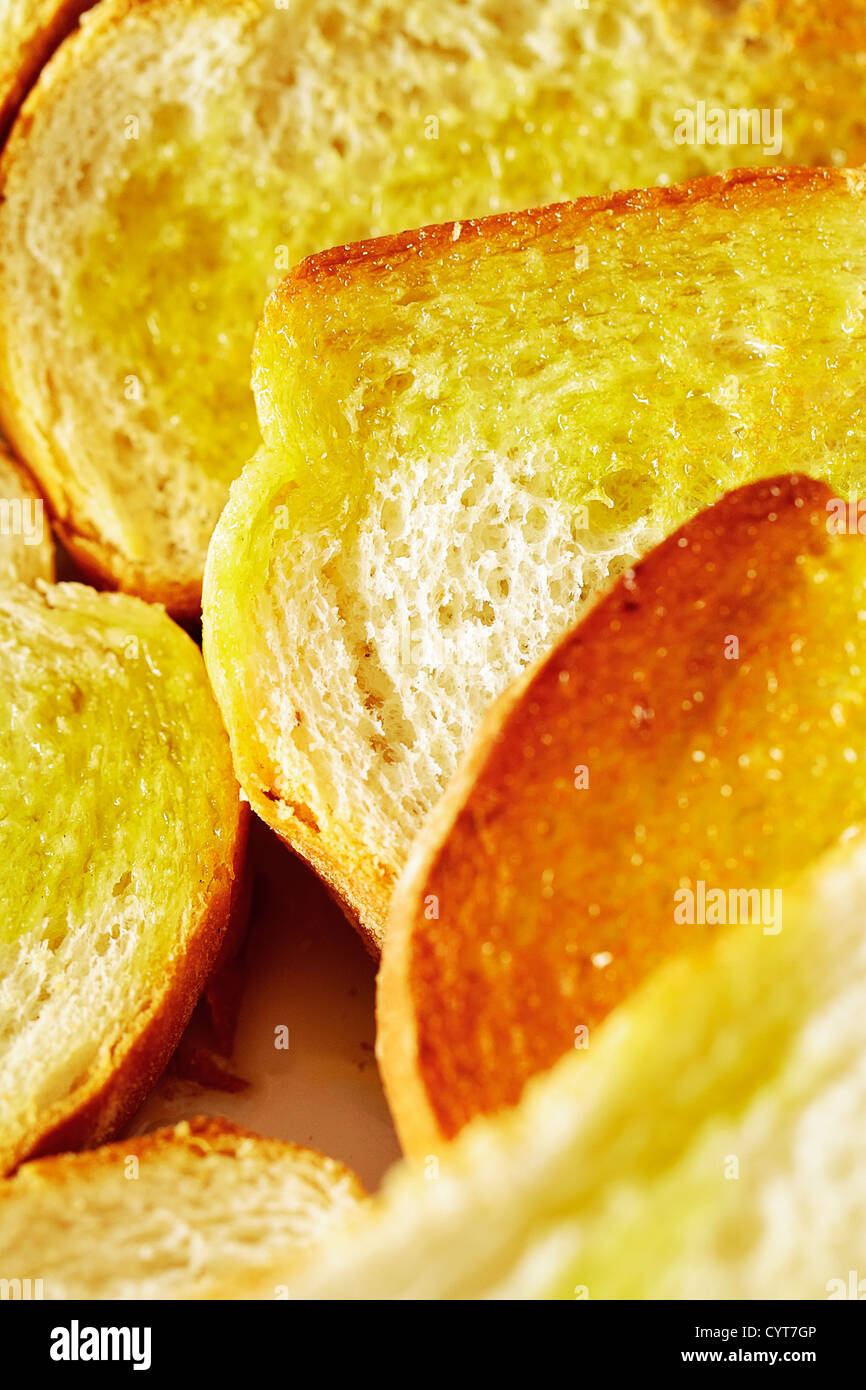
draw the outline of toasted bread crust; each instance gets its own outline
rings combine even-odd
[[[427,819],[393,894],[387,927],[387,949],[383,949],[377,981],[376,1010],[376,1054],[388,1102],[402,1148],[408,1157],[437,1152],[447,1138],[431,1099],[428,1079],[421,1059],[416,1004],[411,982],[415,929],[428,881],[476,782],[483,776],[507,721],[519,707],[538,670],[555,657],[555,652],[528,669],[494,701],[454,777]]]
[[[143,1022],[114,1054],[112,1067],[104,1069],[43,1116],[39,1129],[12,1149],[0,1149],[0,1173],[11,1173],[27,1160],[72,1149],[92,1148],[115,1136],[138,1108],[157,1081],[177,1045],[222,950],[224,942],[244,919],[249,907],[244,868],[249,822],[249,807],[241,803],[231,881],[213,901],[190,938],[188,948],[176,962],[172,974],[162,979],[162,988],[151,1004]]]
[[[17,112],[41,69],[64,38],[73,31],[81,14],[93,5],[96,0],[32,0],[30,23],[16,34],[3,34],[6,46],[0,57],[0,146],[4,142]]]
[[[34,1159],[0,1182],[0,1256],[4,1276],[22,1268],[45,1283],[45,1297],[206,1299],[218,1296],[224,1280],[239,1281],[270,1257],[274,1275],[268,1297],[306,1250],[366,1204],[367,1195],[356,1174],[340,1161],[302,1144],[264,1137],[224,1119],[200,1117],[85,1151]],[[248,1244],[251,1224],[263,1238],[254,1246]]]
[[[508,690],[489,713],[466,760],[423,829],[394,898],[379,977],[377,1051],[392,1112],[404,1147],[414,1156],[433,1152],[473,1115],[516,1103],[529,1076],[554,1064],[574,1040],[562,1019],[596,1025],[617,998],[589,998],[590,988],[539,907],[543,867],[559,876],[565,840],[527,837],[524,860],[516,863],[507,830],[510,803],[524,807],[521,791],[532,792],[546,819],[557,820],[551,792],[553,758],[568,759],[572,744],[562,754],[552,731],[564,729],[563,701],[580,699],[568,717],[585,731],[587,745],[600,744],[599,765],[610,768],[601,728],[602,717],[611,719],[622,764],[640,755],[643,725],[634,723],[629,742],[622,734],[620,709],[605,692],[623,689],[617,654],[627,648],[629,661],[650,660],[651,651],[637,653],[624,634],[639,636],[656,604],[662,621],[669,596],[676,601],[679,557],[685,555],[694,570],[705,565],[701,589],[691,588],[696,613],[719,611],[718,622],[731,621],[731,594],[748,591],[749,548],[761,527],[761,558],[769,573],[793,568],[799,556],[824,557],[832,540],[825,524],[831,489],[810,479],[777,477],[738,489],[676,531],[601,599],[555,649]],[[673,664],[668,688],[660,675],[652,686],[654,739],[667,726],[667,745],[678,749],[685,724],[683,693],[712,676],[703,662],[688,656]],[[513,951],[518,968],[510,994],[505,970],[494,985],[484,980],[482,939],[487,934],[497,949]],[[494,995],[502,1029],[526,1035],[515,1050],[504,1042],[492,1064],[484,1001]],[[487,883],[491,907],[484,923],[469,918],[478,906],[467,902],[471,882]],[[592,865],[592,822],[581,842],[567,841],[586,873]],[[539,952],[533,963],[519,937],[524,916],[534,924],[529,937]],[[643,956],[624,975],[633,988],[645,972]],[[567,939],[588,951],[575,934],[586,926],[580,914]],[[743,545],[728,558],[726,548],[735,527]],[[550,912],[568,912],[570,888]],[[428,918],[427,906],[434,898],[442,913]],[[654,650],[659,634],[653,629],[649,645]],[[561,810],[578,821],[579,810]]]
[[[388,911],[393,884],[390,878],[376,872],[367,859],[356,856],[350,859],[342,846],[335,846],[320,832],[309,826],[298,812],[303,810],[302,804],[280,803],[291,815],[290,822],[273,810],[277,795],[249,781],[245,788],[253,810],[271,828],[286,847],[313,868],[335,903],[358,934],[365,948],[375,961],[380,958],[388,917]]]
[[[259,334],[278,333],[294,299],[311,294],[329,294],[335,282],[342,287],[364,279],[374,281],[379,270],[402,268],[408,282],[412,280],[412,265],[446,258],[468,242],[477,244],[479,251],[518,250],[547,236],[555,241],[559,231],[568,244],[598,216],[644,214],[673,207],[689,207],[716,200],[723,205],[736,205],[746,215],[754,200],[773,200],[802,192],[866,193],[866,175],[859,169],[791,168],[740,168],[699,178],[683,184],[582,197],[537,208],[427,226],[325,250],[302,260],[272,292],[266,303]]]
[[[334,1174],[345,1178],[351,1194],[361,1200],[367,1195],[357,1176],[340,1162],[306,1146],[283,1140],[266,1138],[221,1117],[196,1117],[191,1120],[81,1152],[65,1152],[42,1158],[35,1158],[20,1168],[12,1181],[0,1185],[0,1202],[14,1200],[17,1186],[24,1183],[46,1183],[74,1187],[82,1175],[97,1175],[102,1170],[110,1170],[130,1156],[153,1158],[164,1154],[169,1157],[180,1149],[203,1156],[211,1153],[236,1158],[251,1144],[262,1159],[275,1161],[294,1154],[316,1157]]]

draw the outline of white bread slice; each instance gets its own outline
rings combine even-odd
[[[92,4],[94,0],[0,0],[0,145],[5,138],[17,110],[36,76],[50,55],[61,41],[73,28],[80,14]]]
[[[252,1273],[279,1258],[285,1261],[324,1238],[360,1206],[365,1194],[354,1174],[340,1163],[297,1145],[262,1138],[221,1119],[201,1119],[80,1154],[69,1154],[28,1163],[0,1184],[0,1281],[30,1281],[30,1289],[45,1299],[164,1299],[185,1296],[206,1297],[211,1286],[232,1277],[239,1267]]]
[[[585,8],[571,0],[421,0],[407,8],[385,0],[105,0],[47,65],[11,136],[0,175],[0,412],[8,435],[47,493],[65,543],[90,576],[164,603],[180,615],[197,614],[206,547],[230,483],[259,443],[247,371],[253,334],[267,290],[300,257],[328,246],[452,217],[468,217],[611,189],[677,181],[737,165],[766,162],[855,164],[866,157],[866,139],[859,117],[866,4],[756,8],[751,0],[720,9],[712,0],[595,0]],[[699,103],[782,115],[782,145],[678,143],[679,113]]]
[[[747,925],[721,932],[703,954],[682,956],[662,967],[604,1023],[588,1052],[569,1054],[553,1071],[531,1083],[517,1109],[470,1124],[453,1144],[433,1151],[423,1165],[401,1164],[356,1223],[318,1249],[298,1272],[279,1265],[247,1278],[240,1270],[221,1290],[222,1297],[272,1297],[274,1286],[288,1282],[289,1297],[333,1299],[838,1299],[850,1296],[850,1270],[862,1281],[866,1248],[866,1168],[862,1156],[866,1121],[866,842],[862,834],[828,859],[786,898],[784,930],[772,938]]]
[[[673,189],[653,190],[422,230],[324,253],[305,262],[270,296],[257,343],[254,379],[266,448],[236,483],[211,545],[205,589],[204,654],[233,745],[236,770],[255,810],[318,869],[374,944],[382,942],[391,892],[414,836],[453,772],[490,701],[577,619],[579,607],[633,558],[732,486],[788,470],[825,477],[846,496],[866,489],[862,401],[866,378],[866,183],[860,171],[736,172]]]
[[[42,500],[29,476],[0,440],[0,585],[18,581],[31,584],[40,579],[50,582],[54,579],[54,553],[49,520]]]
[[[248,816],[232,772],[229,747],[196,645],[159,608],[71,583],[31,590],[20,585],[0,587],[0,1070],[0,1174],[32,1155],[91,1144],[114,1135],[152,1085],[176,1045],[226,936],[240,888]]]

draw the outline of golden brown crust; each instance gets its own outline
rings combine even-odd
[[[292,312],[291,303],[296,297],[333,292],[334,282],[343,287],[359,279],[375,280],[379,272],[402,268],[407,284],[413,280],[413,265],[461,255],[467,244],[477,244],[479,251],[519,250],[542,238],[559,236],[571,245],[596,217],[622,217],[637,213],[663,212],[672,207],[688,208],[712,200],[741,209],[745,217],[754,200],[765,202],[799,193],[865,191],[866,176],[855,170],[786,167],[777,168],[737,169],[680,184],[586,197],[527,210],[423,227],[326,250],[305,259],[274,289],[265,306],[260,333],[279,332],[283,317]]]
[[[33,0],[30,6],[30,22],[23,31],[2,33],[3,46],[0,58],[0,146],[4,142],[17,112],[42,68],[59,45],[74,29],[82,13],[90,8],[96,0]]]
[[[766,576],[796,576],[801,555],[823,558],[832,541],[826,524],[829,488],[807,479],[780,478],[741,487],[679,529],[611,590],[544,660],[507,691],[483,723],[467,759],[423,829],[394,899],[379,978],[377,1053],[403,1147],[413,1154],[432,1152],[475,1114],[515,1104],[528,1077],[552,1065],[574,1042],[574,1026],[594,1027],[666,955],[696,941],[694,928],[675,927],[673,910],[645,906],[660,884],[632,866],[629,815],[676,844],[680,782],[634,789],[649,766],[692,766],[683,750],[698,730],[714,755],[733,757],[713,721],[715,705],[734,669],[722,657],[721,634],[736,612],[758,655],[745,669],[754,670],[735,739],[738,753],[761,731],[766,709],[759,692],[769,670],[794,656],[797,606],[775,598]],[[589,811],[571,781],[576,748],[587,750],[603,791]],[[660,885],[670,905],[679,877],[693,868],[685,850]],[[596,968],[595,954],[611,946],[616,969]],[[634,702],[644,690],[653,707],[638,719]],[[653,845],[645,851],[654,873],[665,848]],[[683,638],[671,642],[671,616]],[[720,796],[708,772],[708,795]],[[589,908],[598,897],[598,927]],[[619,913],[631,924],[622,937]],[[699,705],[685,697],[699,687]]]
[[[65,488],[58,490],[53,468],[40,479],[53,532],[70,557],[83,581],[100,591],[126,593],[163,607],[181,624],[188,625],[199,620],[201,609],[201,580],[194,577],[163,576],[150,565],[135,565],[125,556],[99,537],[81,532],[69,520],[72,505]],[[20,434],[15,425],[15,411],[4,382],[0,378],[0,412],[5,418],[10,437]],[[27,452],[36,457],[27,439],[19,437],[18,446],[21,453]],[[2,178],[0,178],[0,197],[2,197]]]
[[[238,1244],[236,1213],[255,1207],[257,1219],[263,1214],[263,1183],[270,1185],[274,1219],[273,1238],[252,1262],[269,1259],[268,1270],[261,1270],[262,1297],[270,1297],[309,1245],[366,1203],[368,1195],[356,1174],[342,1162],[306,1145],[262,1136],[221,1117],[199,1117],[82,1152],[64,1153],[27,1162],[0,1184],[0,1224],[5,1224],[5,1249],[9,1258],[26,1238],[30,1213],[69,1211],[68,1229],[48,1256],[45,1282],[59,1294],[88,1286],[92,1298],[126,1297],[138,1287],[138,1297],[201,1299],[240,1295],[252,1275],[252,1266],[233,1270],[218,1247],[210,1251],[222,1273],[215,1272],[213,1259],[201,1260],[200,1240],[220,1243],[213,1223],[214,1203],[221,1200],[229,1239]],[[109,1249],[113,1230],[123,1221],[126,1202],[131,1221],[155,1204],[169,1220],[176,1215],[177,1243],[158,1265],[130,1246],[120,1264]],[[90,1221],[94,1268],[82,1272],[76,1246],[77,1215],[92,1206],[100,1213],[96,1226]],[[173,1185],[189,1193],[195,1185],[203,1195],[200,1215],[173,1195]],[[143,1194],[127,1201],[127,1186],[129,1158],[135,1158]],[[50,1230],[43,1219],[40,1240],[51,1244]]]
[[[369,865],[358,860],[350,862],[345,854],[333,851],[322,835],[314,831],[295,815],[289,829],[285,821],[274,813],[275,797],[249,787],[253,809],[274,831],[285,846],[314,869],[331,897],[357,932],[369,954],[376,961],[380,957],[386,926],[392,886],[391,879],[371,874]]]
[[[316,1157],[334,1173],[345,1178],[350,1194],[361,1201],[367,1194],[356,1174],[340,1162],[305,1146],[284,1140],[263,1137],[221,1117],[197,1117],[191,1120],[82,1152],[66,1152],[29,1161],[19,1168],[13,1179],[0,1185],[0,1200],[15,1200],[17,1185],[24,1183],[46,1183],[76,1186],[82,1175],[90,1176],[123,1164],[128,1157],[155,1158],[165,1153],[170,1157],[179,1147],[203,1157],[213,1153],[236,1159],[251,1142],[255,1147],[256,1155],[263,1160],[279,1161],[293,1155]]]
[[[231,876],[191,935],[187,947],[175,962],[172,975],[161,977],[159,990],[143,1021],[115,1052],[111,1066],[59,1102],[41,1121],[38,1133],[32,1133],[10,1150],[0,1150],[0,1173],[12,1172],[25,1160],[69,1149],[94,1147],[117,1134],[154,1086],[179,1041],[217,959],[236,913],[245,911],[244,868],[250,809],[241,803]]]

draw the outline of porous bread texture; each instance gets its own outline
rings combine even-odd
[[[479,1119],[419,1165],[400,1164],[350,1233],[336,1235],[287,1280],[291,1299],[823,1299],[847,1296],[851,1271],[864,1269],[866,1187],[862,1151],[866,1104],[866,946],[862,925],[866,896],[866,843],[860,833],[786,897],[784,930],[771,938],[746,925],[720,934],[706,954],[681,957],[661,968],[607,1020],[586,1053],[572,1053],[528,1087],[519,1106],[493,1119]],[[219,1290],[220,1297],[268,1297],[281,1272],[278,1264],[265,1274],[236,1275]]]
[[[211,675],[233,739],[237,773],[255,808],[291,844],[302,851],[330,884],[374,953],[381,945],[389,895],[415,833],[455,767],[489,701],[571,623],[582,591],[594,592],[625,555],[637,554],[649,535],[643,519],[616,541],[583,533],[570,507],[547,495],[528,455],[516,460],[459,448],[448,458],[405,459],[377,481],[351,536],[300,532],[275,557],[263,591],[236,589],[252,628],[237,648],[228,639],[219,658],[213,655],[224,611],[212,588],[205,609],[206,648]],[[229,561],[222,572],[216,555],[211,568],[215,584],[233,586]],[[223,662],[237,664],[228,677]]]
[[[356,527],[323,550],[321,533],[303,534],[275,558],[271,584],[256,604],[255,621],[268,635],[270,654],[263,715],[279,733],[271,754],[278,773],[274,789],[292,794],[286,771],[301,766],[309,778],[309,804],[317,820],[323,804],[330,824],[364,825],[365,841],[390,877],[475,730],[480,713],[501,691],[504,673],[517,673],[570,624],[580,593],[598,589],[622,554],[637,554],[648,529],[642,520],[614,547],[605,536],[586,537],[569,506],[548,495],[532,449],[518,459],[457,447],[450,457],[391,459],[392,467],[378,475]]]
[[[31,584],[40,579],[50,582],[54,579],[54,552],[47,510],[32,481],[0,441],[0,584],[19,582]]]
[[[89,1152],[30,1162],[0,1184],[0,1280],[31,1280],[45,1299],[159,1299],[207,1296],[210,1286],[231,1278],[239,1268],[252,1273],[280,1258],[288,1267],[292,1258],[329,1234],[358,1209],[365,1196],[356,1176],[339,1162],[297,1145],[262,1138],[224,1121],[199,1119]]]
[[[19,122],[3,166],[0,271],[0,412],[11,437],[47,492],[64,540],[90,574],[189,614],[197,612],[206,545],[230,482],[256,447],[255,418],[245,379],[254,326],[267,290],[289,264],[322,247],[454,216],[474,216],[604,189],[674,182],[705,172],[761,162],[857,163],[866,153],[859,102],[866,37],[866,6],[733,5],[610,0],[581,8],[569,0],[449,0],[398,7],[390,0],[292,0],[281,8],[266,0],[105,0],[51,61]],[[677,143],[678,112],[698,103],[782,113],[783,144],[775,154],[761,145]]]
[[[382,943],[390,895],[414,834],[446,784],[490,700],[545,651],[607,580],[691,515],[743,481],[791,469],[826,477],[846,498],[865,484],[859,400],[865,368],[863,180],[857,172],[741,172],[683,186],[432,228],[324,253],[306,262],[270,297],[258,338],[253,375],[266,449],[236,483],[211,545],[205,591],[204,655],[231,736],[237,774],[255,809],[329,881],[373,945]]]
[[[158,1075],[184,1028],[228,929],[240,886],[247,818],[232,771],[230,751],[197,647],[161,610],[124,596],[100,595],[79,584],[64,584],[32,591],[21,585],[0,588],[0,864],[0,1071],[0,1172],[8,1171],[28,1155],[97,1142],[114,1134]]]
[[[40,69],[60,41],[73,27],[80,14],[92,4],[94,0],[0,0],[0,144],[4,140],[19,106]]]

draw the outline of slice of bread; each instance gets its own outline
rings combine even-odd
[[[105,0],[47,66],[11,137],[0,176],[0,413],[11,439],[46,491],[64,541],[90,576],[164,602],[181,616],[197,613],[206,547],[230,483],[259,444],[248,371],[253,334],[267,290],[300,257],[328,246],[452,217],[467,217],[615,188],[667,183],[745,163],[857,163],[866,157],[859,54],[866,50],[866,0],[843,7],[717,5],[714,0],[595,0],[585,8],[569,0],[424,0],[407,8],[385,0],[158,0]],[[732,110],[737,126],[720,144],[699,105]]]
[[[862,1280],[866,1258],[864,1134],[866,1128],[866,959],[863,924],[866,907],[866,842],[862,833],[785,896],[784,931],[773,937],[746,924],[715,935],[706,953],[681,955],[660,968],[601,1026],[587,1053],[571,1054],[529,1086],[517,1109],[473,1122],[454,1143],[431,1151],[423,1168],[402,1164],[352,1230],[325,1243],[300,1273],[278,1266],[253,1278],[238,1272],[221,1294],[269,1297],[286,1274],[290,1297],[337,1299],[556,1298],[567,1299],[837,1299],[849,1296],[851,1270]],[[645,796],[639,811],[651,822],[653,805]]]
[[[228,744],[196,645],[160,609],[123,596],[101,595],[79,584],[63,584],[34,591],[22,585],[0,587],[0,858],[0,1075],[0,1174],[32,1155],[92,1144],[114,1134],[150,1088],[177,1042],[219,951],[239,894],[248,816],[233,775]]]
[[[865,487],[863,393],[866,388],[866,182],[860,172],[792,171],[736,173],[689,184],[428,229],[323,253],[300,266],[270,298],[257,343],[254,381],[267,449],[235,485],[210,549],[205,602],[205,655],[232,741],[237,773],[256,811],[321,872],[375,944],[383,935],[390,896],[414,835],[453,772],[490,701],[574,622],[579,606],[633,558],[726,490],[752,478],[792,469],[828,476],[845,497]]]
[[[54,552],[49,523],[42,500],[29,477],[0,440],[0,586],[19,581],[30,584],[40,579],[50,582],[54,579]]]
[[[508,690],[483,725],[466,761],[420,836],[395,897],[379,978],[377,1048],[390,1105],[405,1150],[422,1155],[477,1114],[515,1104],[530,1076],[553,1065],[567,1050],[592,1048],[599,1023],[665,957],[700,946],[739,916],[772,938],[782,930],[784,899],[791,881],[866,817],[866,712],[860,672],[866,668],[866,540],[859,532],[834,534],[830,489],[806,479],[781,478],[736,490],[675,533],[614,587],[533,673]]]
[[[44,1299],[163,1299],[181,1296],[206,1297],[211,1286],[234,1276],[239,1267],[252,1274],[279,1258],[282,1264],[335,1229],[365,1198],[356,1176],[339,1162],[297,1145],[262,1138],[223,1120],[201,1119],[80,1154],[67,1154],[24,1164],[15,1176],[0,1182],[0,1285],[18,1293],[17,1281]]]
[[[73,29],[78,18],[94,0],[0,0],[0,145],[4,141],[16,112],[38,73],[50,55],[65,36]]]

